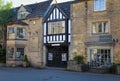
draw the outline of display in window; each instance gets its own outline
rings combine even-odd
[[[53,60],[53,54],[52,53],[48,53],[48,60],[51,61]]]
[[[62,61],[67,61],[67,54],[66,53],[62,53]]]

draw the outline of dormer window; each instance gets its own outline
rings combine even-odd
[[[30,15],[31,9],[23,5],[21,5],[17,12],[17,19],[22,19],[26,18],[27,15],[28,17],[29,13]]]
[[[22,19],[26,17],[27,16],[26,12],[18,12],[18,19]]]

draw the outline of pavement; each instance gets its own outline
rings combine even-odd
[[[74,72],[66,71],[63,69],[42,69],[26,68],[10,68],[0,67],[0,81],[120,81],[120,75],[106,74],[100,74],[85,72]]]

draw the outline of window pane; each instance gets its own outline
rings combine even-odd
[[[104,24],[104,32],[107,33],[108,33],[108,23],[106,21]]]
[[[25,30],[22,28],[17,28],[17,38],[25,38]]]
[[[102,23],[98,23],[98,32],[102,32]]]
[[[106,3],[105,5],[105,0],[100,0],[100,10],[105,10],[106,6],[105,8]]]
[[[8,58],[13,58],[14,52],[14,48],[8,48]]]
[[[99,0],[94,0],[94,10],[99,10]]]
[[[48,25],[48,34],[58,34],[65,33],[65,22],[63,21],[59,21],[55,22],[49,22]]]
[[[92,28],[93,33],[97,33],[96,30],[96,26],[97,25],[93,24],[93,30]]]
[[[9,33],[14,33],[14,28],[9,28],[9,32],[8,30]]]
[[[106,8],[106,0],[94,0],[94,10],[97,11],[105,10]]]
[[[99,67],[98,68],[110,67],[111,65],[111,49],[90,49],[90,65],[93,67],[97,67],[95,68]]]
[[[24,48],[16,48],[16,59],[23,59],[24,55]]]

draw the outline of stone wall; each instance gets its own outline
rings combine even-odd
[[[43,45],[41,44],[43,44],[42,39],[42,35],[43,31],[41,30],[43,30],[42,23],[42,18],[34,18],[32,19],[28,19],[29,26],[28,29],[27,34],[28,32],[28,37],[27,48],[26,53],[28,56],[29,61],[31,65],[31,66],[36,67],[42,67],[43,60],[42,62]]]
[[[82,2],[78,3],[75,3],[71,5],[71,19],[72,21],[71,26],[72,24],[71,28],[72,26],[71,31],[71,43],[69,49],[69,60],[73,60],[74,56],[77,55],[82,55],[86,58],[87,58],[87,54],[85,52],[86,49],[84,43],[86,32],[86,14],[85,3],[80,3]]]

